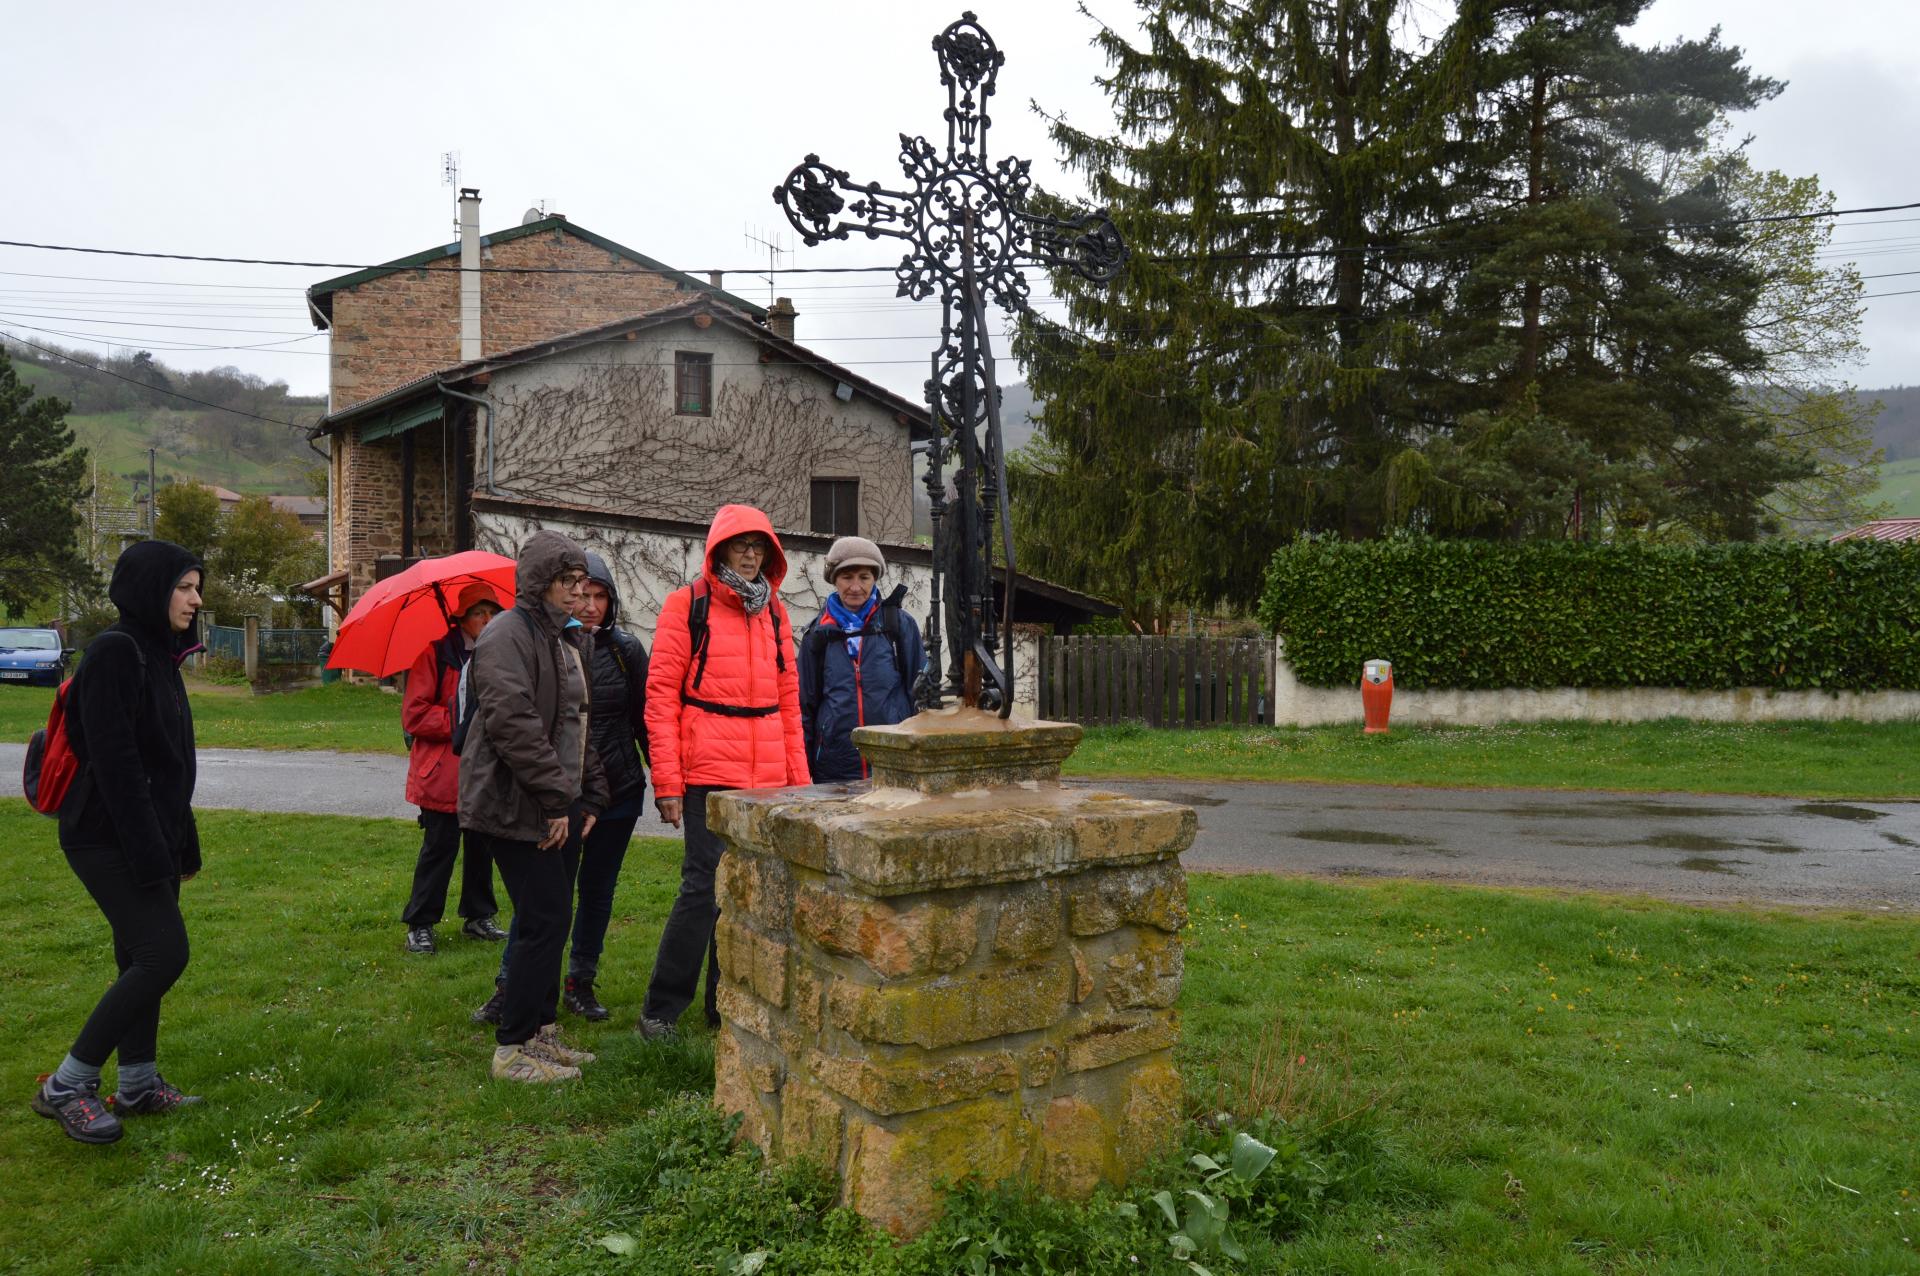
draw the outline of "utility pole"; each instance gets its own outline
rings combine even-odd
[[[155,534],[157,499],[156,472],[156,449],[150,446],[149,450],[148,484],[147,535],[151,540]]]

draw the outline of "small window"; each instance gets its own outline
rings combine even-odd
[[[812,509],[811,530],[818,534],[834,536],[858,535],[859,483],[857,479],[817,479],[811,482],[811,499]]]
[[[712,411],[712,355],[703,353],[675,352],[675,398],[677,414],[709,416]]]

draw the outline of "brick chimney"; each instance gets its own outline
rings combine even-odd
[[[789,341],[795,340],[795,321],[798,313],[790,298],[780,296],[767,311],[767,326],[777,336]]]
[[[460,244],[460,359],[464,362],[482,357],[481,296],[479,211],[480,192],[473,188],[461,188],[459,202]]]

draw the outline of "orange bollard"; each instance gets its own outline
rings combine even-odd
[[[1369,660],[1363,666],[1362,695],[1365,725],[1364,734],[1384,734],[1389,732],[1388,724],[1393,691],[1392,664],[1385,660]]]

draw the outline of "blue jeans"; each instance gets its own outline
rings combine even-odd
[[[566,975],[571,982],[590,983],[595,979],[610,922],[618,878],[641,811],[638,800],[618,804],[599,819],[581,845],[576,884],[578,899],[572,930],[572,947]],[[497,982],[504,983],[517,940],[519,922],[516,916],[503,951]]]

